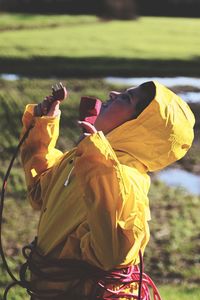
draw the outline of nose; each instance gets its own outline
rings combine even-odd
[[[109,95],[111,99],[111,100],[115,100],[115,99],[117,96],[118,95],[121,93],[115,91],[111,91]]]

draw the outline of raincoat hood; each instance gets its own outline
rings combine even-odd
[[[138,165],[147,171],[154,171],[159,170],[180,159],[183,157],[191,146],[194,136],[193,128],[195,121],[194,116],[189,107],[182,99],[167,88],[157,82],[154,82],[156,90],[154,99],[137,118],[125,123],[111,131],[107,136],[121,163],[131,166]]]

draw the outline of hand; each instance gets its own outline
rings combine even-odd
[[[34,115],[39,117],[44,116],[49,116],[56,117],[59,113],[60,112],[59,108],[60,102],[59,100],[55,101],[52,102],[52,96],[48,96],[42,101],[44,102],[39,103],[35,108]]]
[[[34,114],[37,117],[45,116],[49,116],[56,117],[60,112],[59,108],[60,102],[67,98],[68,94],[68,92],[65,86],[60,82],[61,83],[54,85],[56,86],[52,86],[52,95],[45,97],[45,98],[42,103],[39,103],[36,107],[35,105]]]
[[[79,121],[76,123],[78,123],[81,128],[82,128],[84,132],[79,138],[77,144],[85,138],[85,137],[97,132],[96,128],[91,124],[89,122],[83,121]]]
[[[83,121],[78,121],[79,126],[83,128],[84,132],[83,134],[86,136],[97,132],[96,127],[95,129],[94,125],[90,124],[89,122]]]

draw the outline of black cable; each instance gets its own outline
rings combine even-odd
[[[13,155],[5,175],[3,181],[1,192],[0,209],[0,255],[2,259],[3,263],[4,266],[7,272],[13,281],[6,289],[4,295],[4,299],[6,299],[6,296],[8,292],[11,287],[17,284],[20,285],[20,281],[14,276],[8,265],[7,261],[5,257],[4,252],[2,241],[2,228],[3,212],[5,196],[6,187],[9,176],[14,162],[16,158],[21,146],[24,142],[28,136],[30,131],[34,126],[35,125],[31,125],[26,131],[24,135],[22,137]]]
[[[7,296],[9,291],[13,286],[18,285],[18,282],[13,282],[7,286],[4,292],[3,299],[3,300],[7,300]]]
[[[143,273],[143,259],[141,250],[140,249],[139,254],[140,264],[139,262],[140,270],[139,284],[138,291],[138,300],[142,300],[141,295],[142,297],[142,289]]]

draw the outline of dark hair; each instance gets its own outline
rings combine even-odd
[[[156,88],[154,83],[153,81],[149,81],[144,83],[139,86],[140,96],[139,94],[140,100],[137,104],[136,107],[137,116],[148,106],[155,97],[156,92]]]

